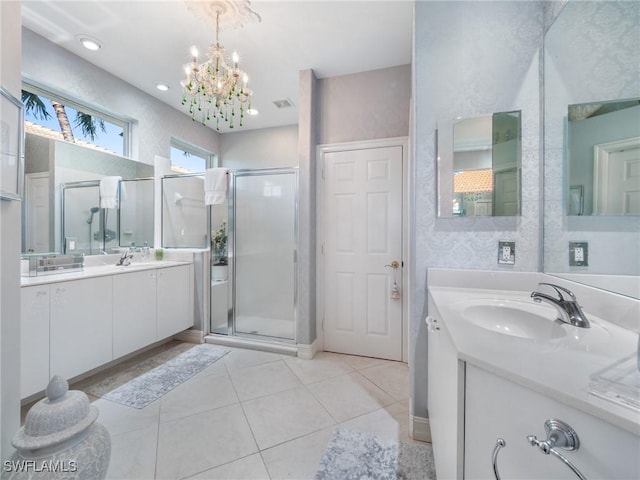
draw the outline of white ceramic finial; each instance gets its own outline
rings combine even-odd
[[[68,390],[69,386],[67,381],[59,375],[55,375],[50,381],[46,388],[45,392],[48,400],[51,402],[54,402],[64,397]]]

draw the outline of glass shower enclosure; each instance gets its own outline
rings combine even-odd
[[[110,253],[119,246],[119,209],[112,209],[100,208],[99,181],[69,182],[61,186],[61,197],[62,203],[61,248],[62,252],[67,254],[71,253],[91,255],[103,252]]]
[[[215,333],[287,342],[296,341],[296,302],[297,292],[296,269],[297,229],[296,215],[297,205],[297,169],[263,169],[259,170],[242,170],[231,172],[229,201],[227,218],[223,209],[218,206],[212,207],[212,238],[218,233],[223,222],[228,229],[228,243],[227,248],[228,268],[227,278],[213,270],[220,265],[218,259],[212,259],[211,314],[211,331]]]

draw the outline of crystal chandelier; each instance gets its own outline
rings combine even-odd
[[[217,7],[226,6],[225,2],[212,2],[208,5],[209,13],[215,13],[216,19],[216,43],[210,46],[206,54],[206,60],[200,64],[198,60],[198,52],[195,46],[191,49],[192,61],[185,66],[186,79],[181,82],[183,89],[182,105],[189,105],[189,112],[195,122],[197,118],[204,125],[211,121],[215,121],[218,132],[221,121],[227,124],[229,128],[234,128],[236,121],[242,127],[245,112],[251,108],[251,97],[253,92],[247,87],[248,75],[239,68],[239,56],[234,52],[230,63],[224,57],[225,49],[219,42],[220,22],[221,15],[228,13],[228,9]],[[245,8],[258,18],[257,14],[248,8],[247,0]],[[240,25],[245,22],[241,20]]]

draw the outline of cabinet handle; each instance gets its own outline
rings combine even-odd
[[[426,323],[428,327],[428,331],[431,332],[438,331],[441,329],[438,325],[438,320],[433,317],[429,315],[429,316],[426,317]]]
[[[47,295],[47,292],[45,291],[38,291],[36,295],[38,296],[36,297],[43,297]]]
[[[500,438],[498,438],[492,454],[492,459],[493,469],[495,477],[496,480],[501,480],[498,470],[497,464],[497,460],[498,454],[500,449],[506,446],[506,443],[504,439]]]

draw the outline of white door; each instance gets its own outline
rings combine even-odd
[[[518,214],[518,169],[510,169],[508,170],[498,171],[494,173],[494,204],[495,210],[494,215],[499,216],[514,216]]]
[[[49,174],[36,173],[25,175],[25,188],[26,198],[25,221],[26,250],[39,253],[50,252],[52,249],[49,243],[50,230],[49,205]]]
[[[640,137],[605,144],[596,145],[594,149],[595,167],[594,190],[594,214],[615,215],[640,215]]]
[[[324,241],[324,350],[329,351],[402,361],[402,299],[392,299],[394,276],[398,289],[402,289],[402,198],[403,154],[401,146],[386,147],[324,153],[325,236]],[[390,266],[396,260],[401,266],[395,271]]]
[[[637,147],[632,149],[609,153],[609,171],[607,192],[605,213],[612,215],[640,215],[640,148]]]

